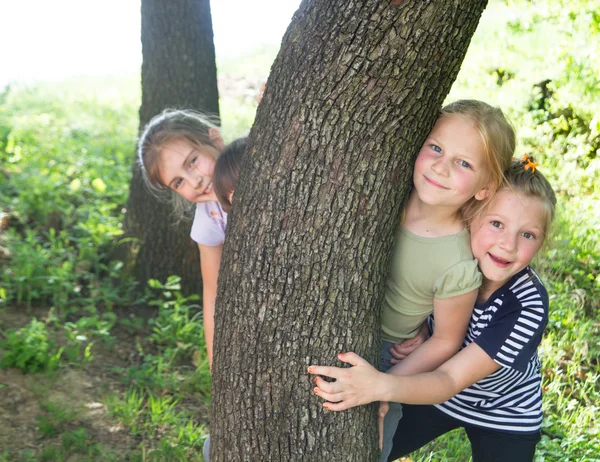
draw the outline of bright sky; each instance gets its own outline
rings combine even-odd
[[[9,81],[22,81],[54,79],[79,74],[99,75],[139,71],[141,64],[140,22],[140,0],[0,0],[0,42],[2,50],[0,69],[0,87]],[[300,4],[300,0],[211,0],[211,7],[217,54],[230,56],[265,43],[279,44],[294,12]]]

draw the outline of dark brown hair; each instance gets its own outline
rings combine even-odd
[[[217,159],[214,170],[213,177],[213,183],[215,195],[225,211],[229,212],[231,205],[229,198],[230,194],[235,191],[243,156],[247,146],[248,137],[244,137],[235,140],[225,147]]]

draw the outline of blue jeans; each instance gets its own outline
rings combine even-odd
[[[399,422],[402,417],[402,404],[395,402],[389,402],[389,409],[384,419],[383,430],[383,445],[381,453],[380,462],[387,462],[393,446],[393,440]],[[386,341],[382,341],[381,346],[381,355],[380,370],[385,372],[394,365],[390,363],[391,355],[389,350],[394,344]]]
[[[204,462],[209,462],[210,458],[210,433],[205,440],[203,447],[203,456]]]

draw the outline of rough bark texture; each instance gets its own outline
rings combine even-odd
[[[403,203],[410,189],[413,160],[457,74],[486,2],[449,0],[392,2],[373,0],[305,0],[295,14],[269,78],[266,93],[259,108],[231,214],[220,275],[216,314],[216,336],[211,421],[212,461],[365,461],[377,459],[376,405],[364,406],[341,413],[324,412],[321,400],[313,395],[311,378],[306,371],[308,364],[335,364],[336,353],[353,350],[374,364],[379,358],[380,307],[393,239]]]
[[[218,115],[218,95],[215,56],[209,0],[142,0],[142,102],[140,110],[140,131],[153,116],[167,108],[191,108]],[[180,275],[186,292],[201,293],[201,278],[197,246],[189,238],[190,222],[185,220],[176,225],[171,205],[158,201],[144,186],[139,164],[134,163],[133,175],[125,220],[126,236],[137,238],[126,248],[128,265],[142,283],[149,278],[164,280],[171,274]]]

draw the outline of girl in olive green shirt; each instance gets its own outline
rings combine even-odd
[[[515,142],[514,130],[500,109],[476,100],[459,100],[443,108],[438,119],[419,152],[415,164],[413,176],[414,189],[409,197],[395,246],[390,273],[387,279],[382,317],[382,354],[381,369],[396,375],[407,375],[434,370],[455,354],[460,349],[481,282],[481,276],[471,252],[469,234],[464,224],[491,196],[501,183],[502,173],[509,165],[514,152]],[[431,338],[398,364],[392,367],[389,350],[394,344],[414,337],[426,318],[433,313],[435,318],[435,330]],[[383,446],[381,460],[387,460],[398,421],[402,415],[400,403],[392,403],[383,423]]]

